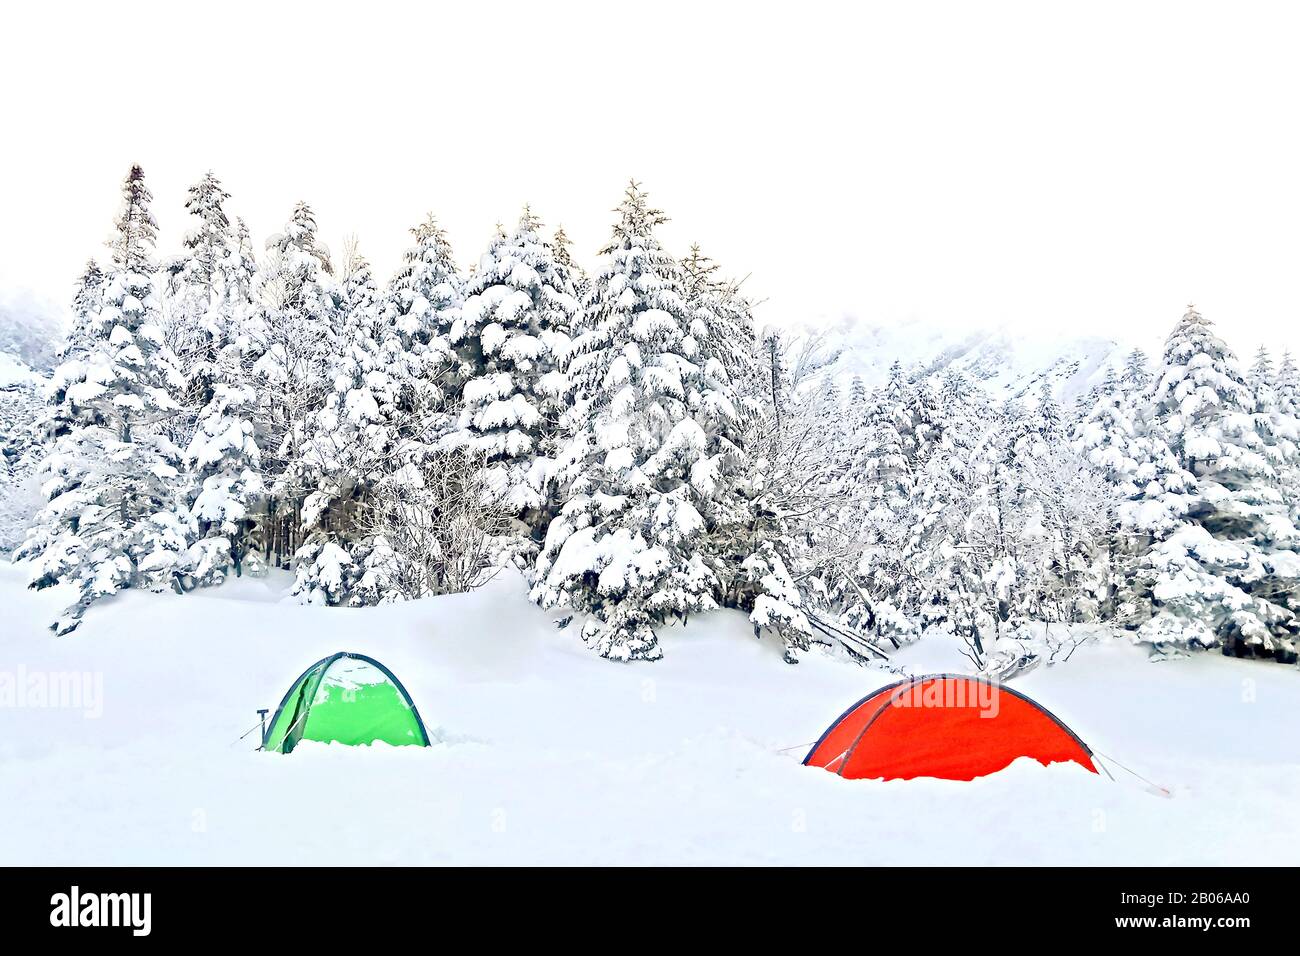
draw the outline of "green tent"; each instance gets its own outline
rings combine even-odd
[[[314,664],[297,679],[286,694],[269,725],[263,741],[263,749],[288,754],[302,739],[356,745],[382,741],[392,745],[429,746],[427,733],[411,697],[398,679],[383,664],[363,655],[339,652]]]

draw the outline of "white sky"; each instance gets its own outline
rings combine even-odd
[[[873,323],[913,317],[940,323],[1104,333],[1155,347],[1192,299],[1241,353],[1263,340],[1300,349],[1300,310],[1294,281],[1300,256],[1299,6],[1240,3],[675,3],[311,3],[114,3],[8,5],[0,45],[0,286],[29,287],[64,302],[85,258],[102,254],[126,168],[140,161],[155,195],[163,253],[175,250],[185,224],[183,188],[211,167],[223,180],[260,244],[302,197],[313,204],[325,239],[335,248],[353,231],[382,278],[395,267],[411,226],[430,208],[440,216],[464,265],[476,260],[498,220],[512,222],[527,199],[550,225],[562,221],[586,261],[604,241],[625,180],[635,175],[672,219],[663,236],[679,252],[694,239],[761,298],[764,323],[853,314]]]

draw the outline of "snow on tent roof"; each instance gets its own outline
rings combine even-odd
[[[364,655],[340,652],[316,662],[293,683],[269,723],[262,749],[289,754],[301,740],[358,745],[382,741],[391,745],[429,746],[427,733],[411,697],[396,676],[383,665]]]

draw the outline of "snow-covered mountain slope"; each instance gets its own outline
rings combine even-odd
[[[957,369],[981,384],[997,400],[1038,396],[1043,379],[1048,378],[1059,401],[1066,405],[1104,378],[1107,365],[1119,366],[1130,348],[1108,338],[1046,331],[1032,334],[1013,333],[1007,330],[968,330],[930,325],[915,320],[886,325],[872,324],[848,318],[824,328],[826,349],[840,352],[839,358],[822,373],[832,375],[844,388],[858,375],[869,389],[886,381],[891,364],[897,359],[908,370],[938,379],[948,369]]]
[[[4,362],[7,357],[39,373],[47,373],[52,370],[56,361],[56,352],[67,328],[65,310],[46,299],[27,290],[0,281],[0,386],[4,383]]]
[[[1102,864],[1289,863],[1300,857],[1300,830],[1293,825],[1300,770],[1278,732],[1293,723],[1296,675],[1292,669],[1209,656],[1152,664],[1126,641],[1082,647],[1068,663],[1026,673],[1014,683],[1070,725],[1090,746],[1172,789],[1172,799],[1153,796],[1117,769],[1115,782],[1071,764],[1045,767],[1026,760],[978,781],[848,781],[799,763],[810,744],[849,705],[893,676],[810,653],[796,666],[783,665],[779,641],[757,641],[739,612],[707,613],[663,632],[663,662],[624,666],[599,659],[528,601],[519,578],[503,574],[481,592],[370,609],[304,607],[284,602],[283,580],[244,580],[183,597],[131,591],[94,607],[75,635],[55,639],[44,627],[70,595],[24,590],[24,568],[0,563],[0,692],[12,695],[0,709],[0,864],[298,864],[405,863],[552,864]],[[257,707],[273,708],[306,666],[339,649],[371,654],[399,675],[440,743],[428,749],[303,744],[290,756],[255,752]],[[954,646],[930,638],[903,652],[896,662],[916,672],[962,668]],[[16,701],[13,688],[57,679],[90,689],[81,702]],[[1205,717],[1189,731],[1188,714]]]
[[[8,389],[17,387],[40,388],[46,379],[27,365],[16,356],[0,350],[0,389]]]

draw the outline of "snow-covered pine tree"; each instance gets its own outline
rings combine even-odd
[[[1115,370],[1111,367],[1100,387],[1097,399],[1086,416],[1076,427],[1073,439],[1075,450],[1100,474],[1117,487],[1121,497],[1132,497],[1139,492],[1136,418],[1138,410],[1134,399],[1125,393]]]
[[[865,420],[868,410],[868,395],[865,383],[861,376],[855,374],[851,379],[848,398],[849,406],[857,412]]]
[[[85,380],[87,356],[96,339],[93,323],[102,308],[106,277],[97,262],[91,258],[74,287],[71,322],[67,337],[58,350],[59,364],[51,375],[49,401],[44,425],[48,438],[53,439],[66,433],[72,422],[61,417],[60,412],[70,409],[65,402],[67,388]]]
[[[991,627],[984,636],[985,644],[996,641],[1020,624],[1036,616],[1034,585],[1039,569],[1038,554],[1033,553],[1043,542],[1027,534],[1033,504],[1028,479],[1033,463],[1046,452],[1047,440],[1039,431],[1036,416],[1014,398],[1002,403],[993,428],[986,432],[975,462],[983,480],[979,488],[979,507],[970,526],[967,541],[981,570],[984,604]]]
[[[1194,648],[1224,646],[1227,651],[1294,659],[1296,594],[1300,592],[1300,537],[1283,498],[1276,466],[1275,437],[1256,411],[1255,398],[1232,353],[1198,312],[1191,306],[1166,341],[1162,365],[1152,391],[1150,429],[1153,439],[1167,447],[1173,463],[1157,470],[1140,500],[1125,508],[1129,520],[1138,530],[1150,532],[1156,541],[1143,561],[1141,594],[1150,593],[1152,617],[1138,629],[1138,638],[1155,644]]]
[[[261,572],[265,567],[255,547],[256,514],[264,493],[255,423],[258,395],[248,379],[240,343],[228,343],[214,361],[210,399],[200,413],[195,433],[184,455],[190,471],[191,513],[199,538],[193,548],[193,576],[199,585],[219,584],[232,569],[236,575]]]
[[[76,352],[85,352],[89,346],[88,322],[92,316],[97,315],[102,306],[105,276],[99,265],[94,259],[90,259],[81,275],[76,282],[72,304],[72,324],[66,341],[60,352],[61,362],[72,358]]]
[[[568,388],[562,366],[579,306],[568,270],[556,260],[552,248],[540,238],[541,221],[526,206],[514,232],[494,239],[467,286],[465,302],[449,334],[461,383],[459,420],[444,440],[444,447],[466,449],[483,456],[489,465],[489,485],[520,518],[537,541],[543,536],[554,510],[548,491],[552,447]]]
[[[164,434],[165,419],[177,409],[172,396],[182,379],[157,325],[154,249],[157,230],[142,169],[134,165],[123,184],[123,205],[111,242],[112,266],[105,278],[100,310],[87,318],[89,345],[84,374],[58,394],[59,417],[70,424],[45,463],[47,502],[21,553],[34,559],[31,586],[41,588],[68,580],[78,586],[79,597],[52,626],[60,635],[74,629],[92,602],[128,587],[181,587],[191,529],[180,497],[179,452]]]
[[[1274,389],[1280,411],[1284,414],[1295,416],[1300,414],[1300,369],[1288,349],[1283,354],[1276,373]]]
[[[422,402],[433,411],[441,413],[460,392],[449,337],[464,301],[464,281],[455,263],[451,245],[431,212],[424,222],[410,230],[416,244],[405,253],[402,267],[393,280],[385,300],[391,339],[385,346],[392,352],[406,352],[414,366],[414,380]],[[450,427],[450,420],[436,425],[438,432]]]
[[[343,328],[328,367],[331,390],[308,424],[311,437],[304,459],[311,469],[311,486],[302,521],[312,533],[297,553],[295,593],[312,603],[363,605],[432,593],[430,582],[446,583],[423,562],[436,559],[441,546],[427,547],[444,524],[430,509],[449,505],[454,495],[430,504],[448,473],[447,458],[438,456],[435,441],[452,427],[451,408],[457,380],[448,338],[463,301],[463,284],[444,233],[432,215],[410,231],[417,243],[405,253],[403,264],[384,295],[377,297],[368,263],[358,254],[345,256],[352,264],[342,285]]]
[[[33,516],[45,500],[41,497],[37,471],[47,449],[47,432],[43,406],[39,389],[34,383],[0,381],[0,555],[6,554],[22,543]]]
[[[906,569],[903,559],[910,530],[916,438],[912,414],[915,399],[900,362],[893,361],[886,384],[873,394],[859,456],[852,466],[861,482],[861,551],[852,572],[857,580],[840,589],[840,598],[847,604],[846,620],[858,627],[871,616],[870,604],[897,600],[903,588]]]
[[[233,243],[228,255],[225,267],[225,288],[227,300],[243,311],[242,307],[252,303],[256,291],[257,271],[257,264],[255,252],[249,230],[243,218],[237,216],[235,226]]]
[[[1045,443],[1050,446],[1064,439],[1065,419],[1050,379],[1044,378],[1040,384],[1038,401],[1035,411],[1035,430]]]
[[[666,220],[635,182],[625,192],[611,241],[604,250],[567,364],[576,399],[567,420],[573,433],[560,459],[565,505],[550,525],[535,571],[533,597],[544,606],[566,605],[590,615],[583,629],[584,639],[603,656],[620,660],[657,659],[661,654],[654,628],[668,619],[717,606],[713,596],[718,584],[698,550],[717,480],[718,437],[706,428],[696,410],[711,409],[725,415],[732,398],[701,367],[680,265],[658,242],[654,228]]]
[[[1135,347],[1126,357],[1124,369],[1120,377],[1122,387],[1126,394],[1135,395],[1145,393],[1151,382],[1151,375],[1149,358],[1143,350]]]
[[[185,208],[198,222],[181,240],[186,253],[182,277],[187,284],[201,289],[210,302],[219,295],[232,244],[229,218],[223,206],[230,197],[214,174],[210,170],[199,182],[189,187]]]
[[[707,530],[698,547],[719,585],[721,604],[748,612],[758,638],[771,631],[785,644],[784,660],[797,664],[797,652],[808,648],[814,638],[813,625],[805,612],[804,597],[788,572],[791,555],[787,538],[770,520],[773,502],[764,494],[773,489],[773,455],[779,453],[795,424],[786,419],[797,399],[787,367],[788,344],[775,331],[758,340],[750,302],[740,292],[739,283],[720,278],[718,266],[694,243],[682,264],[695,360],[704,377],[703,402],[693,412],[711,437],[711,477],[702,471],[691,481],[709,497],[701,504]],[[838,397],[822,390],[818,400],[838,405]],[[809,361],[804,368],[810,376],[816,370]]]
[[[185,238],[189,254],[178,275],[205,358],[188,369],[187,396],[201,404],[195,413],[195,426],[186,447],[190,510],[199,538],[191,550],[194,580],[201,585],[219,584],[232,570],[236,575],[264,573],[265,564],[257,548],[258,520],[265,494],[256,422],[260,403],[250,370],[258,349],[247,333],[258,311],[255,302],[257,267],[250,234],[243,219],[238,217],[232,230],[223,208],[227,195],[211,173],[191,190],[187,207],[199,220],[198,227]]]
[[[583,267],[573,258],[570,251],[572,243],[562,224],[557,226],[551,241],[551,245],[556,262],[567,270],[573,285],[575,295],[580,303],[584,300],[590,288],[591,282]]]
[[[217,356],[232,338],[232,304],[227,298],[227,276],[234,240],[224,205],[229,196],[213,173],[209,172],[187,190],[186,210],[194,219],[194,227],[182,237],[183,254],[175,263],[176,271],[171,280],[162,327],[168,345],[179,360],[186,384],[177,398],[182,410],[170,426],[172,437],[182,446],[188,445],[204,407],[212,397]]]
[[[839,383],[833,375],[826,375],[821,383],[815,400],[819,415],[824,422],[826,441],[830,449],[826,480],[831,481],[841,481],[857,457],[849,443],[850,428],[845,420],[845,401]]]
[[[386,366],[383,344],[386,323],[369,263],[356,247],[354,238],[345,252],[340,290],[340,329],[335,337],[325,376],[331,385],[323,406],[310,412],[300,462],[303,487],[311,489],[302,507],[301,526],[307,538],[295,556],[296,576],[294,592],[310,603],[339,603],[349,599],[360,567],[351,554],[357,502],[366,485],[376,477],[395,447],[397,408],[401,398],[402,380]],[[346,562],[337,559],[339,550],[349,558]]]
[[[1290,441],[1292,446],[1300,446],[1300,372],[1289,351],[1284,351],[1275,376],[1274,394],[1276,401],[1276,416],[1280,420],[1275,429],[1279,436]],[[1293,522],[1300,523],[1300,453],[1292,452],[1289,461],[1284,460],[1279,470],[1283,494]]]
[[[244,325],[251,381],[258,397],[256,437],[267,487],[266,513],[259,522],[268,561],[283,567],[303,542],[301,508],[312,488],[305,482],[311,467],[304,461],[310,417],[322,407],[332,387],[328,369],[335,347],[342,297],[326,247],[319,241],[314,214],[305,202],[298,203],[283,233],[268,238],[266,266],[259,270],[259,306]]]
[[[687,299],[695,323],[693,333],[703,352],[721,364],[719,372],[736,388],[746,388],[748,382],[760,373],[756,348],[757,344],[751,304],[741,293],[738,283],[723,280],[718,273],[719,265],[702,252],[698,243],[693,243],[683,265]]]
[[[1257,390],[1262,387],[1272,388],[1274,381],[1274,368],[1271,356],[1266,345],[1261,344],[1257,349],[1251,365],[1246,375],[1247,382],[1252,388]]]
[[[56,350],[58,363],[52,371],[46,396],[33,384],[0,382],[0,447],[6,479],[0,491],[0,549],[10,551],[21,545],[37,511],[47,500],[40,490],[42,465],[55,440],[67,434],[75,422],[68,414],[70,407],[65,401],[68,388],[85,381],[88,355],[95,340],[92,323],[102,307],[105,276],[97,262],[91,258],[75,284],[71,308],[71,322],[66,337]]]
[[[1261,344],[1257,349],[1251,365],[1246,374],[1246,380],[1254,399],[1254,405],[1257,415],[1262,416],[1261,426],[1271,429],[1278,407],[1276,370],[1270,353],[1266,345]],[[1271,424],[1265,426],[1266,421]]]
[[[899,601],[912,609],[918,626],[924,631],[932,628],[960,635],[965,625],[957,599],[967,590],[967,577],[962,566],[965,555],[958,547],[963,539],[965,515],[971,503],[974,484],[972,453],[978,441],[978,416],[970,412],[980,394],[958,370],[948,369],[938,389],[939,430],[923,468],[916,477],[912,527],[904,559],[912,575]]]

